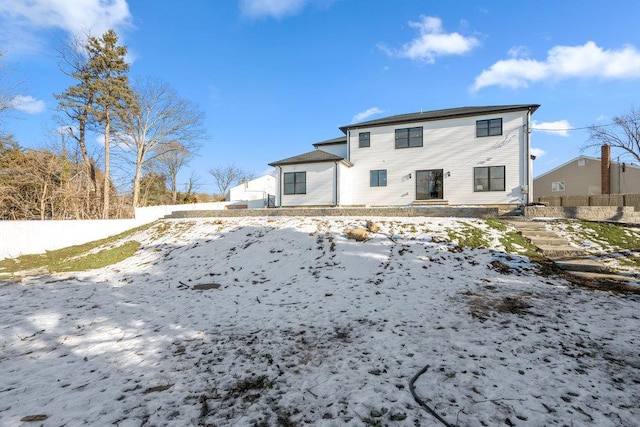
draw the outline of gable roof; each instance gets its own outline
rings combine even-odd
[[[518,104],[514,105],[484,106],[477,106],[454,108],[437,110],[397,115],[387,117],[348,125],[339,128],[346,134],[348,130],[366,127],[373,127],[386,125],[407,123],[421,121],[428,121],[480,115],[495,113],[500,113],[525,110],[530,110],[532,114],[541,106],[538,104]]]
[[[269,163],[269,166],[276,166],[297,164],[308,163],[315,163],[335,161],[343,161],[345,158],[320,150],[314,150],[306,153],[281,160],[275,162]]]

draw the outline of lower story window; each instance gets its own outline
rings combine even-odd
[[[371,171],[370,172],[370,186],[373,187],[387,186],[387,171],[385,170],[373,170]]]
[[[306,194],[306,172],[293,172],[291,173],[284,173],[284,195],[302,194]]]
[[[505,166],[490,166],[488,167],[474,167],[474,192],[495,191],[505,191]]]

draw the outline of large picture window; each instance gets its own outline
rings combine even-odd
[[[423,147],[423,127],[415,127],[411,128],[397,129],[395,131],[395,149],[401,148],[418,147]]]
[[[366,147],[370,147],[370,132],[362,132],[360,133],[359,134],[359,147],[362,148]]]
[[[291,173],[284,173],[284,194],[287,195],[302,194],[306,194],[306,172],[293,172]]]
[[[370,186],[372,187],[376,187],[387,186],[387,171],[385,170],[371,170],[370,173]]]
[[[474,167],[474,192],[495,191],[505,191],[505,166],[491,166],[487,167]]]
[[[502,135],[502,118],[496,118],[498,119],[480,120],[476,121],[476,136],[479,137],[495,136]]]

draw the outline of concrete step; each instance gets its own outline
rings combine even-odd
[[[586,272],[580,271],[568,271],[568,273],[574,276],[586,279],[593,280],[624,282],[640,283],[640,278],[630,275],[611,273]]]
[[[518,232],[524,236],[527,237],[537,237],[556,238],[560,238],[558,234],[552,231],[542,230],[519,230]]]
[[[536,246],[567,246],[567,240],[556,235],[552,236],[524,236],[529,242]]]
[[[574,257],[585,255],[585,251],[581,249],[570,246],[565,242],[565,245],[536,245],[539,252],[546,256],[550,258],[570,257]]]
[[[568,256],[566,257],[552,258],[553,261],[557,266],[566,271],[574,272],[597,273],[606,274],[611,273],[611,270],[603,264],[586,257],[574,257]]]
[[[450,203],[446,200],[437,199],[435,200],[416,200],[411,203],[411,206],[432,206],[447,205]]]
[[[546,230],[546,222],[518,221],[508,221],[511,225],[519,231],[525,231],[529,230],[536,231],[542,231]]]

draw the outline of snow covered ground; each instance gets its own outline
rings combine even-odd
[[[346,239],[343,229],[364,225],[360,218],[245,218],[165,221],[132,237],[143,244],[137,255],[115,266],[93,271],[0,282],[0,425],[215,425],[310,425],[328,426],[395,425],[428,426],[443,425],[414,400],[408,384],[426,365],[428,369],[415,380],[415,394],[451,425],[472,426],[512,425],[533,426],[637,426],[640,414],[640,297],[576,288],[557,276],[544,277],[526,257],[503,253],[497,233],[482,220],[435,218],[373,218],[381,230],[364,243]],[[470,225],[484,229],[493,249],[461,249],[447,236]]]

